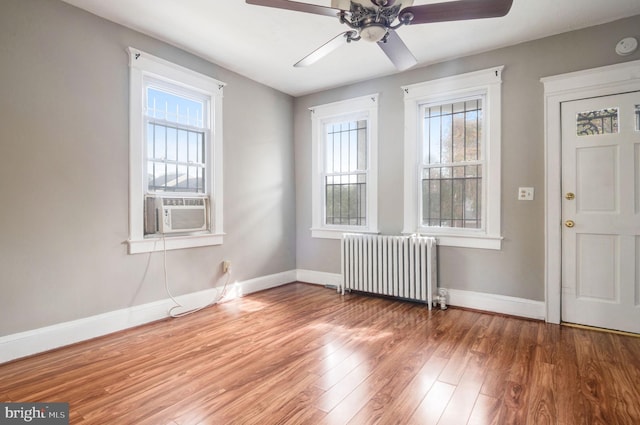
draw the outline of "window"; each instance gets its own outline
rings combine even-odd
[[[312,195],[313,211],[312,237],[341,238],[343,232],[377,232],[377,110],[378,96],[376,94],[335,103],[312,107],[313,183]]]
[[[501,249],[500,220],[500,144],[501,66],[490,69],[403,87],[405,94],[405,191],[404,233],[418,233],[436,236],[441,245],[492,249]]]
[[[578,113],[576,118],[577,132],[576,130],[578,136],[584,136],[606,134],[618,133],[618,108],[609,108],[607,109]]]
[[[367,120],[352,120],[325,124],[325,146],[324,177],[323,182],[325,195],[324,210],[324,225],[352,226],[367,226],[367,210],[366,206],[367,192]]]
[[[130,124],[129,253],[149,252],[166,248],[174,249],[221,244],[223,239],[222,222],[222,127],[221,116],[223,83],[209,77],[171,63],[135,49],[129,47],[130,87]],[[206,212],[206,230],[194,233],[175,233],[159,244],[159,235],[145,229],[145,200],[148,196],[173,198],[164,200],[164,205],[198,205],[203,207],[190,208],[188,212],[202,215],[202,211]],[[182,218],[187,217],[185,210],[181,210]]]

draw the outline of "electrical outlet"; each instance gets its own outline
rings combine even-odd
[[[222,263],[222,270],[224,274],[228,273],[231,267],[231,261],[228,260],[224,260]]]
[[[532,187],[520,187],[518,190],[518,200],[533,200],[534,198],[534,188]]]

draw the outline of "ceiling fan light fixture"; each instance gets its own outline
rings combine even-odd
[[[371,24],[364,27],[360,30],[360,37],[365,40],[371,42],[377,42],[383,39],[387,32],[387,28],[385,26],[378,24]]]

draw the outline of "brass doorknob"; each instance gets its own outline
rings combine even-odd
[[[566,199],[569,200],[573,200],[575,198],[575,194],[571,192],[568,192],[565,196]]]
[[[565,222],[565,226],[569,228],[573,228],[575,226],[575,222],[572,220],[566,220]]]

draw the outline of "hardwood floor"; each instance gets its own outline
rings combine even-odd
[[[180,319],[165,320],[0,366],[0,400],[19,402],[69,402],[71,424],[431,424],[448,425],[529,424],[588,425],[640,424],[640,339],[458,309],[428,311],[423,305],[357,295],[341,296],[326,288],[295,283],[234,300]]]

